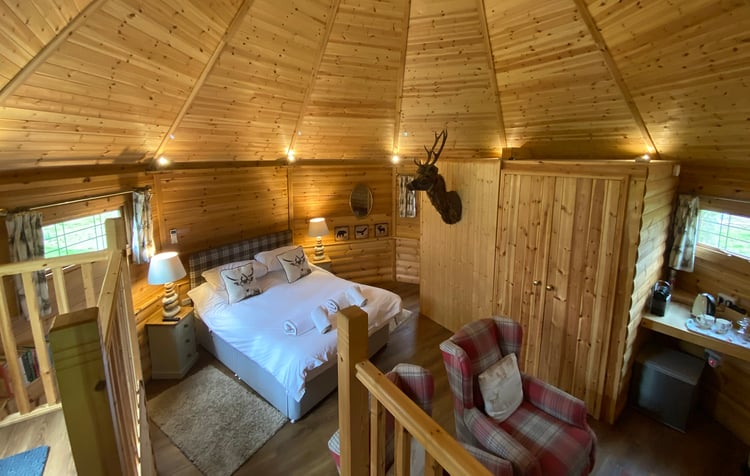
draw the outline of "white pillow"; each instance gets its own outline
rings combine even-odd
[[[247,298],[260,294],[262,291],[255,278],[253,268],[253,262],[236,268],[222,270],[221,274],[228,296],[228,302],[232,304]]]
[[[483,398],[485,406],[485,412],[496,421],[501,422],[508,418],[519,407],[523,400],[522,381],[515,354],[511,353],[500,360],[479,375],[480,392]]]
[[[254,277],[258,279],[266,275],[268,271],[266,266],[254,260],[244,260],[225,264],[215,267],[203,272],[201,275],[205,281],[209,283],[213,289],[220,291],[226,289],[223,279],[221,275],[221,271],[240,267],[252,263],[253,267]]]
[[[299,246],[282,254],[277,257],[279,264],[283,269],[286,274],[287,279],[290,284],[301,278],[311,273],[311,269],[303,249],[301,246]]]
[[[270,250],[257,253],[254,258],[259,262],[265,265],[269,272],[277,271],[283,269],[277,258],[280,255],[297,248],[297,245],[289,245]]]

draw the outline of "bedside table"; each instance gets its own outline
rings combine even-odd
[[[323,259],[315,261],[314,256],[308,256],[308,261],[313,264],[327,271],[332,272],[332,261],[328,255],[324,255]]]
[[[152,379],[169,379],[182,378],[194,364],[198,357],[195,334],[193,307],[182,307],[178,315],[180,321],[163,321],[160,308],[158,314],[151,317],[145,324],[149,340],[149,347],[151,355]]]

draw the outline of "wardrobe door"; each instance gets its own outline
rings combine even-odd
[[[584,400],[590,413],[599,418],[609,346],[625,200],[625,184],[623,180],[585,177],[557,177],[555,181],[545,276],[541,289],[544,294],[540,306],[542,314],[539,365],[536,376]]]
[[[496,314],[514,319],[522,324],[524,333],[520,364],[521,369],[533,375],[538,372],[541,331],[541,316],[540,309],[543,287],[546,250],[555,179],[549,176],[502,171],[498,215],[497,250],[494,301]]]

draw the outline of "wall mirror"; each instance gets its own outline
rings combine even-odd
[[[373,197],[369,187],[361,183],[354,186],[350,196],[350,207],[353,213],[357,217],[366,217],[370,212],[372,208]]]

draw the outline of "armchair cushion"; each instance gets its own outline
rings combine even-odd
[[[478,376],[480,390],[484,403],[486,413],[498,422],[502,422],[516,410],[523,400],[523,392],[521,376],[515,354],[509,354],[501,359]]]

